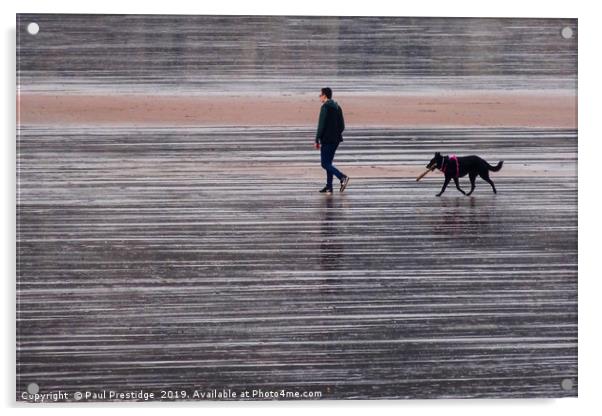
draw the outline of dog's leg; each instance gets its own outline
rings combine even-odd
[[[472,173],[469,174],[469,179],[471,184],[471,188],[469,192],[465,195],[469,196],[474,192],[475,186],[476,174]]]
[[[463,194],[466,195],[466,192],[461,189],[460,187],[458,178],[453,178],[454,181],[457,189]]]
[[[494,193],[497,194],[497,192],[494,184],[492,180],[488,177],[487,178],[483,178],[484,180],[490,184],[492,188]]]
[[[490,178],[488,172],[483,173],[485,174],[480,174],[481,178],[490,184],[492,188],[494,193],[497,194],[497,192],[495,186],[493,182]]]
[[[445,190],[449,183],[451,178],[446,176],[445,179],[443,186],[440,193],[435,196],[440,197]]]

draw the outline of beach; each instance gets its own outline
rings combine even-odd
[[[576,397],[578,392],[577,281],[577,21],[573,19],[479,19],[275,16],[39,15],[17,17],[16,391],[18,400],[29,400],[26,392],[35,384],[41,393],[64,391],[67,401],[104,401],[78,392],[154,393],[159,400],[192,400],[196,391],[286,391],[318,399],[398,399]],[[351,178],[345,193],[319,194],[326,180],[314,142],[320,108],[319,91],[329,85],[344,111],[346,128],[333,164]],[[436,171],[415,182],[435,153],[478,156],[493,165],[503,160],[503,169],[490,173],[498,192],[480,178],[471,197],[463,196],[453,184],[438,198],[444,178]],[[29,21],[38,22],[41,32],[34,37],[25,31]],[[471,188],[467,176],[458,179],[463,190]],[[571,28],[573,37],[561,37],[563,27]],[[160,395],[166,390],[181,394],[176,398]]]

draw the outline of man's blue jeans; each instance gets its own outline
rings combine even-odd
[[[321,164],[322,168],[326,170],[327,174],[327,181],[326,185],[328,188],[332,188],[333,176],[334,175],[340,180],[345,177],[332,163],[337,149],[339,144],[325,144],[321,146]]]

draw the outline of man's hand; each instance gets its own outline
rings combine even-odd
[[[319,143],[315,143],[315,149],[319,150],[320,148],[320,144]]]

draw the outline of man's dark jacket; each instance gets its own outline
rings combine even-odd
[[[316,139],[316,143],[327,144],[338,144],[343,141],[342,132],[344,131],[345,127],[342,108],[334,101],[330,99],[323,103],[320,113]]]

